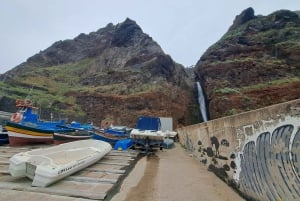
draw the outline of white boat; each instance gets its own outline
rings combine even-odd
[[[159,140],[163,141],[166,136],[166,133],[160,130],[148,130],[136,129],[132,129],[131,133],[130,134],[130,138],[140,140],[148,139],[151,140]]]
[[[27,177],[33,180],[32,186],[36,186],[45,187],[61,179],[95,163],[111,151],[112,148],[110,144],[106,142],[95,140],[90,139],[86,140],[80,140],[49,147],[47,148],[35,149],[30,151],[18,153],[10,158],[10,162],[9,169],[10,174],[15,177]]]
[[[136,124],[136,128],[132,129],[130,133],[130,137],[133,141],[133,148],[139,147],[147,152],[151,150],[155,147],[159,147],[162,151],[162,147],[165,137],[166,137],[166,133],[161,130],[161,123],[159,117],[154,117],[143,116],[139,117]]]
[[[178,136],[177,132],[173,131],[166,130],[165,133],[166,138],[172,138],[173,139],[178,137]]]

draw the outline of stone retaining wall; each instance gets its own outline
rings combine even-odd
[[[293,201],[300,200],[300,99],[264,108],[206,122],[177,129],[180,143],[198,160],[207,165],[208,169],[214,172],[230,185],[234,186],[237,190],[247,198],[260,201],[278,201],[282,200]]]

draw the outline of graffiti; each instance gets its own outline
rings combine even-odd
[[[189,131],[189,127],[183,128],[186,133],[188,129],[190,138],[185,138],[184,143],[189,145],[189,149],[195,150],[195,156],[208,167],[208,170],[213,172],[230,185],[234,186],[247,199],[261,201],[300,201],[300,100],[292,102],[274,106],[274,108],[266,108],[241,115],[233,116],[217,120],[205,122],[205,124],[199,124],[199,130],[194,129],[194,125]],[[224,126],[231,128],[226,130]]]
[[[258,200],[265,200],[266,197],[269,200],[277,200],[281,198],[285,198],[285,200],[299,200],[300,196],[299,164],[298,162],[300,142],[300,130],[295,130],[294,125],[284,125],[275,129],[272,133],[268,132],[261,133],[257,138],[256,141],[251,141],[246,143],[243,149],[241,160],[241,170],[239,178],[239,182],[240,190],[250,195]]]
[[[241,192],[252,198],[259,200],[276,200],[284,198],[291,201],[298,200],[300,196],[300,127],[295,127],[291,124],[287,124],[276,127],[272,133],[267,131],[250,137],[245,137],[244,131],[249,133],[253,133],[253,127],[249,126],[244,126],[245,129],[238,132],[239,140],[245,139],[239,144],[240,148],[240,152],[232,152],[225,156],[226,150],[223,148],[230,148],[230,144],[228,140],[223,137],[221,141],[215,136],[211,136],[207,148],[201,140],[197,140],[197,149],[203,159],[199,160],[208,165],[208,170],[212,171],[223,179],[227,181],[229,177],[228,172],[233,171],[233,178],[237,178],[235,184]],[[229,162],[221,163],[221,160]]]
[[[212,146],[215,148],[215,155],[218,156],[219,156],[219,148],[220,144],[219,143],[218,138],[217,138],[214,136],[210,138]]]
[[[232,153],[230,156],[231,159],[235,159],[236,157],[235,153]]]
[[[194,147],[193,142],[186,133],[185,138],[185,146],[188,151],[193,152],[194,152],[195,148]]]
[[[221,145],[228,147],[230,146],[229,142],[225,139],[222,139],[221,141]]]
[[[238,144],[236,148],[236,150],[239,150],[241,148],[242,144],[245,140],[246,138],[244,132],[240,129],[236,129],[236,136],[237,144]]]
[[[230,166],[232,169],[236,169],[237,167],[234,161],[231,161]]]
[[[202,157],[206,156],[214,159],[211,160],[215,160],[215,158],[217,158],[223,160],[228,160],[228,157],[220,155],[219,151],[220,145],[219,141],[217,137],[214,136],[210,138],[211,146],[204,147],[202,141],[200,140],[198,140],[198,152],[202,153],[201,154],[200,156]],[[221,145],[225,147],[229,147],[229,143],[226,139],[222,139],[221,141]],[[207,162],[207,160],[204,161]]]

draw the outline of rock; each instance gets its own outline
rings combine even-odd
[[[298,42],[300,39],[300,21],[298,15],[293,12],[285,10],[277,11],[267,16],[254,16],[254,12],[252,8],[248,8],[235,18],[234,23],[228,31],[222,38],[205,52],[197,63],[195,70],[197,77],[206,92],[210,116],[212,118],[217,118],[270,105],[299,98],[300,91],[297,89],[290,90],[299,83],[300,68],[300,47]]]
[[[255,18],[254,11],[255,10],[251,7],[250,7],[246,9],[239,15],[237,15],[234,21],[232,26],[228,29],[231,30],[232,30],[249,21]]]

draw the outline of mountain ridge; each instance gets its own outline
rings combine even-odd
[[[114,25],[110,23],[94,32],[87,34],[80,34],[73,39],[55,42],[48,48],[28,58],[28,60],[0,76],[3,91],[0,98],[0,110],[7,109],[14,98],[23,98],[29,94],[37,104],[45,108],[42,114],[47,117],[52,112],[67,116],[71,119],[78,119],[100,123],[104,120],[111,120],[118,124],[123,124],[134,126],[137,117],[141,115],[174,117],[174,128],[181,126],[202,122],[197,101],[197,92],[195,81],[200,81],[206,98],[208,114],[213,119],[299,98],[300,70],[300,28],[299,11],[278,10],[266,16],[255,15],[254,9],[250,7],[241,12],[235,19],[221,39],[207,49],[193,68],[185,68],[180,64],[176,63],[169,55],[164,53],[160,46],[132,20],[128,18],[123,22]]]
[[[300,40],[300,20],[298,15],[294,12],[286,10],[282,10],[276,11],[266,16],[255,16],[253,8],[248,8],[235,18],[233,24],[220,40],[214,44],[202,55],[195,68],[195,72],[206,92],[207,101],[211,117],[216,118],[262,107],[299,98],[300,91],[294,87],[300,85],[300,46],[298,41]]]
[[[165,54],[159,45],[137,25],[135,21],[128,18],[124,22],[114,25],[110,23],[105,27],[89,34],[80,34],[73,39],[55,42],[48,48],[36,54],[1,77],[5,81],[7,89],[11,85],[26,87],[28,92],[30,88],[42,93],[33,95],[37,103],[42,105],[49,114],[54,107],[57,113],[64,109],[65,114],[73,114],[68,118],[75,118],[76,114],[82,114],[85,121],[98,122],[105,119],[111,119],[119,124],[134,125],[138,115],[146,114],[154,116],[160,115],[173,116],[175,125],[189,120],[189,103],[187,96],[191,96],[190,80],[182,65],[176,63],[169,55]],[[132,106],[137,104],[133,102],[138,100],[143,103],[144,109],[140,113],[141,105],[133,108],[123,101],[131,102]],[[130,114],[122,114],[117,110],[126,111],[130,109]],[[102,102],[102,106],[98,106],[96,102]],[[118,102],[117,106],[108,102]],[[181,112],[177,113],[172,106]],[[166,97],[161,99],[157,96]]]

